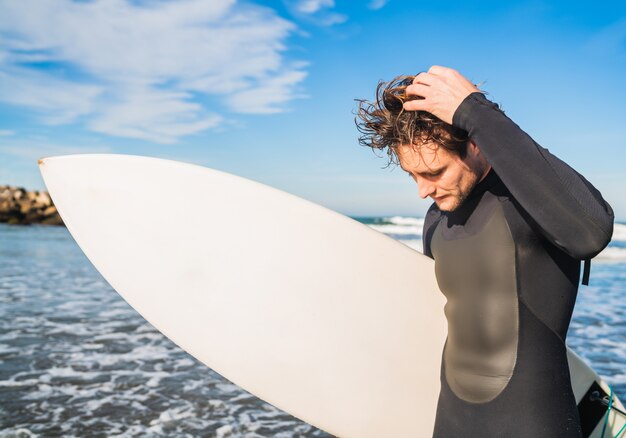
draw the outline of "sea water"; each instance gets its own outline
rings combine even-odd
[[[108,436],[299,437],[325,437],[329,435],[289,415],[249,394],[200,363],[177,347],[138,315],[116,294],[85,257],[64,227],[23,227],[0,224],[0,437],[19,436]],[[617,223],[612,243],[593,261],[590,286],[581,286],[567,342],[602,375],[622,400],[626,400],[626,224]],[[422,219],[406,217],[357,219],[421,252]]]

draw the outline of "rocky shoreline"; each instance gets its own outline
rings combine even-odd
[[[4,223],[20,225],[40,224],[47,225],[63,225],[63,222],[56,209],[48,193],[44,191],[28,191],[24,188],[4,185],[0,185],[0,223]]]

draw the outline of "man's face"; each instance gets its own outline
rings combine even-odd
[[[459,207],[474,187],[488,172],[491,167],[481,154],[476,145],[470,141],[468,145],[468,154],[463,160],[457,155],[433,143],[425,143],[419,146],[413,145],[400,145],[395,148],[402,168],[411,175],[417,184],[420,197],[425,198],[430,195],[441,211],[452,211]]]

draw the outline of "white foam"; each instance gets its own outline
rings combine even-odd
[[[77,371],[70,367],[60,368],[62,367],[52,367],[46,370],[46,375],[53,378],[74,377],[78,377],[84,380],[90,380],[94,378],[99,376],[102,372],[95,372]]]
[[[626,224],[615,223],[614,225],[614,229],[612,239],[614,241],[619,241],[626,242]]]
[[[233,437],[234,435],[234,431],[232,426],[230,425],[225,425],[220,427],[214,432],[216,433],[215,437],[218,438],[226,438]]]
[[[0,387],[9,387],[30,386],[35,385],[39,383],[39,380],[35,379],[20,380],[18,381],[12,379],[10,380],[0,380]]]
[[[155,373],[150,373],[150,378],[145,384],[145,386],[150,387],[158,387],[162,379],[169,376],[170,374],[171,373],[161,372],[153,372]]]
[[[64,334],[76,336],[88,336],[93,333],[92,329],[86,325],[81,325],[73,323],[67,324],[63,324],[57,323],[55,328],[52,328],[47,331],[47,335],[55,335]]]
[[[98,409],[104,405],[113,401],[115,397],[114,397],[110,395],[108,396],[101,396],[91,400],[86,401],[83,406],[86,410],[92,412]]]
[[[87,342],[80,345],[81,349],[90,350],[95,350],[104,348],[104,345],[102,344],[97,344],[87,343]]]
[[[182,408],[176,407],[178,408],[173,408],[165,410],[160,414],[158,419],[150,421],[152,426],[160,422],[165,423],[175,421],[193,416],[193,412],[186,407]]]
[[[68,303],[63,303],[56,306],[57,311],[58,310],[67,310],[82,309],[87,308],[92,305],[93,305],[93,301],[74,299],[71,301],[66,302]]]
[[[612,262],[622,261],[626,261],[626,248],[611,247],[607,247],[592,260],[597,261],[603,261],[607,262],[614,261]]]
[[[393,216],[395,217],[385,218],[385,219],[390,222],[397,225],[408,225],[412,226],[423,227],[424,222],[424,218],[397,216]]]
[[[19,351],[18,349],[14,348],[9,345],[5,344],[0,344],[0,354],[14,353],[18,353]]]
[[[0,438],[37,438],[37,435],[28,430],[23,428],[17,429],[0,431]]]
[[[104,318],[108,318],[123,317],[128,315],[131,311],[126,305],[121,308],[104,311],[100,312],[100,316]]]
[[[212,399],[208,401],[209,407],[210,405],[213,409],[214,410],[224,410],[226,407],[226,405],[224,401],[217,399]]]
[[[206,384],[202,381],[198,380],[184,380],[183,385],[183,392],[191,392],[205,385]]]
[[[422,236],[424,218],[393,216],[395,217],[385,218],[391,224],[369,224],[370,227],[387,235],[400,236]],[[620,248],[615,246],[611,246],[606,248],[593,259],[597,262],[619,262],[626,261],[626,248]],[[626,224],[615,223],[612,242],[622,242],[626,243]],[[423,252],[421,239],[405,239],[399,238],[400,241],[410,247],[420,252]]]
[[[626,384],[626,374],[617,374],[612,376],[611,375],[610,380],[612,385],[619,384]]]

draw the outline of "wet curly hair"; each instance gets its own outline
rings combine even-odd
[[[421,97],[406,96],[406,88],[411,85],[415,76],[408,76],[404,75],[396,77],[388,82],[380,81],[377,87],[375,101],[371,102],[361,99],[355,99],[358,103],[355,123],[360,133],[359,144],[369,147],[375,152],[386,151],[388,159],[387,167],[393,164],[398,165],[399,161],[396,150],[397,146],[403,144],[413,144],[418,146],[427,142],[433,143],[438,147],[442,147],[464,159],[467,153],[468,133],[464,130],[447,123],[426,111],[404,111],[403,104],[406,100],[421,99]]]

